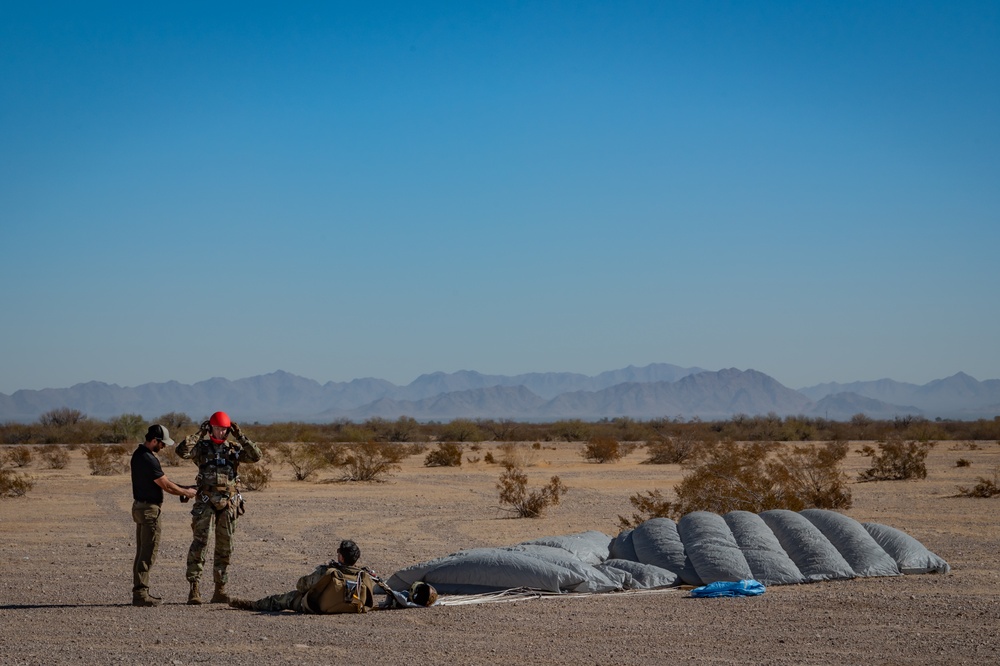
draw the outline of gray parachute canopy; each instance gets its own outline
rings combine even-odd
[[[950,566],[915,539],[897,529],[877,523],[861,523],[833,511],[810,509],[799,512],[772,510],[756,514],[738,510],[722,516],[707,512],[688,513],[678,522],[664,518],[653,518],[615,537],[596,531],[538,539],[511,546],[465,550],[399,570],[386,582],[392,589],[404,589],[421,579],[445,594],[474,594],[525,587],[548,592],[603,592],[632,589],[652,589],[686,584],[699,586],[714,582],[754,579],[768,586],[860,577],[926,573],[948,573]]]

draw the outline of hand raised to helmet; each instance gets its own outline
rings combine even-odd
[[[211,426],[209,420],[204,420],[200,425],[199,429],[199,433],[206,433],[210,432]]]
[[[233,435],[238,439],[242,439],[243,435],[239,427],[235,422],[231,422],[230,426],[230,430]]]

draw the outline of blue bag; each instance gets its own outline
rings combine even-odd
[[[735,582],[731,581],[718,581],[691,590],[690,596],[698,598],[723,597],[748,596],[755,596],[763,594],[766,589],[764,585],[756,580],[749,579]]]

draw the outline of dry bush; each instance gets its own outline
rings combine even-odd
[[[94,444],[83,447],[91,471],[91,475],[106,476],[121,474],[129,469],[129,452],[128,448],[120,444],[109,445]]]
[[[25,495],[34,486],[34,481],[31,477],[24,474],[7,469],[0,469],[0,497],[19,497]]]
[[[772,474],[778,478],[787,491],[801,501],[804,507],[827,509],[849,509],[853,502],[851,492],[847,486],[848,480],[840,466],[850,450],[847,441],[833,441],[822,445],[794,446],[791,452],[784,452],[778,455],[779,465],[772,467]]]
[[[272,475],[272,471],[266,464],[260,463],[244,463],[241,467],[239,477],[242,487],[248,491],[262,491],[269,485]]]
[[[25,467],[31,464],[33,458],[32,451],[28,446],[21,445],[10,448],[0,462],[5,462],[14,467]]]
[[[350,446],[350,451],[341,467],[343,471],[340,481],[385,481],[384,477],[389,475],[399,467],[393,461],[398,453],[400,447],[378,442],[370,441]]]
[[[497,447],[501,455],[500,463],[505,466],[511,466],[523,468],[535,466],[537,459],[539,449],[530,448],[524,444],[511,442],[504,442]]]
[[[935,444],[931,442],[904,441],[900,438],[891,437],[877,443],[878,451],[869,445],[862,447],[860,454],[872,458],[871,467],[859,474],[858,480],[864,482],[868,481],[922,479],[927,477],[926,457]]]
[[[69,451],[67,447],[55,444],[50,444],[40,447],[39,454],[46,467],[50,469],[64,469],[69,465],[70,459]]]
[[[496,461],[491,451],[487,451],[483,458],[484,462],[488,464],[495,464]]]
[[[426,455],[424,463],[425,467],[452,467],[461,466],[462,462],[463,448],[462,444],[457,442],[440,442],[437,449],[430,452]]]
[[[670,517],[674,515],[673,503],[663,498],[661,491],[653,490],[631,496],[629,501],[637,512],[629,518],[619,515],[619,526],[621,530],[631,529],[637,527],[647,520],[658,517]]]
[[[509,509],[516,517],[527,518],[539,518],[549,506],[558,505],[561,497],[567,490],[566,486],[561,482],[558,476],[552,476],[548,484],[537,490],[527,492],[527,477],[522,468],[505,463],[505,470],[501,475],[496,486],[499,491],[499,500],[502,505],[509,505]]]
[[[473,421],[466,419],[455,419],[441,428],[438,435],[440,439],[461,442],[480,442],[486,440],[486,435],[480,427]]]
[[[956,461],[955,466],[959,468],[971,466],[972,462],[967,459],[961,458]]]
[[[183,459],[177,454],[175,447],[171,446],[167,446],[160,451],[159,458],[163,464],[172,467],[179,467]]]
[[[977,478],[977,484],[971,488],[960,486],[958,487],[959,495],[966,497],[987,498],[1000,495],[1000,466],[994,468],[992,478],[980,477]]]
[[[668,436],[650,441],[646,446],[647,458],[641,464],[683,464],[694,456],[702,442],[697,438],[685,433],[675,437]]]
[[[585,459],[599,463],[615,462],[623,458],[626,453],[626,447],[616,439],[611,437],[592,437],[584,447],[582,454]]]
[[[321,470],[331,466],[331,458],[336,459],[339,449],[330,445],[312,442],[294,444],[286,442],[280,442],[267,447],[268,459],[287,465],[292,469],[295,481],[305,481],[311,479]]]
[[[631,496],[630,501],[639,512],[630,519],[618,516],[622,525],[636,525],[649,518],[663,516],[677,519],[690,512],[702,510],[722,514],[736,510],[743,510],[755,513],[772,509],[787,509],[797,511],[808,507],[831,508],[850,508],[852,499],[840,464],[849,450],[845,442],[831,442],[824,445],[795,447],[791,452],[776,454],[781,444],[756,442],[737,443],[730,440],[708,442],[686,466],[685,477],[674,487],[676,502],[665,501],[658,491]]]

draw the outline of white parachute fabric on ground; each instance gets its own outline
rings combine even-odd
[[[816,509],[806,509],[799,514],[815,525],[840,553],[856,575],[861,577],[876,576],[892,576],[901,575],[896,562],[871,536],[859,522],[836,512]]]
[[[752,578],[753,574],[741,550],[723,516],[713,513],[700,511],[690,513],[682,517],[677,526],[678,533],[684,545],[685,551],[698,576],[706,585],[718,581],[746,580]]]
[[[675,522],[666,518],[653,518],[642,523],[632,531],[632,544],[639,562],[656,566],[673,572],[680,578],[683,584],[698,586],[705,584],[698,576],[691,562],[687,556]]]
[[[595,531],[536,539],[512,546],[466,550],[409,567],[395,573],[386,583],[393,589],[405,589],[420,579],[435,586],[441,594],[472,595],[514,589],[530,589],[550,593],[599,593],[622,590],[649,590],[685,584],[700,587],[708,583],[755,580],[767,586],[852,578],[860,576],[893,576],[902,573],[948,573],[949,565],[915,539],[897,529],[875,523],[862,524],[834,511],[811,509],[800,513],[784,510],[763,511],[760,515],[738,510],[722,516],[706,512],[689,513],[678,523],[665,518],[653,518],[614,537]]]
[[[803,575],[782,547],[774,533],[759,515],[746,511],[732,511],[723,517],[741,550],[752,573],[752,578],[766,585],[798,584],[805,582]]]
[[[863,527],[873,538],[896,562],[901,573],[905,574],[946,573],[950,572],[950,566],[946,561],[930,551],[915,538],[895,528],[877,523],[864,523]]]
[[[798,568],[806,582],[855,578],[855,573],[848,563],[834,546],[815,525],[799,514],[792,511],[779,509],[762,512],[760,516],[777,537],[780,544]]]

